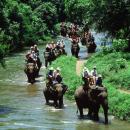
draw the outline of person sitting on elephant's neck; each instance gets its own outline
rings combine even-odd
[[[61,83],[62,82],[62,78],[60,72],[60,68],[58,66],[57,68],[54,72],[54,79],[53,84]]]
[[[91,72],[92,76],[98,77],[97,76],[97,71],[96,66],[94,66],[92,71]]]
[[[89,71],[85,66],[82,73],[82,80],[85,81],[89,76]]]
[[[34,51],[37,56],[39,56],[39,50],[36,44],[34,46]]]
[[[30,49],[30,53],[32,53],[32,51],[35,51],[33,46],[31,46]]]
[[[99,75],[96,82],[96,86],[103,87],[102,81],[102,77],[103,76]]]
[[[53,75],[54,69],[52,66],[50,69],[49,67],[49,70],[47,74],[47,77],[52,78],[53,78],[54,73]]]
[[[36,51],[32,51],[31,56],[34,61],[37,62],[37,56],[35,52]]]
[[[49,57],[50,56],[50,52],[51,52],[50,48],[47,44],[44,54],[45,59]]]
[[[53,81],[54,69],[52,66],[50,69],[49,67],[49,70],[47,74],[47,78],[49,81]],[[52,86],[52,83],[53,82],[48,82],[51,83],[50,86]]]

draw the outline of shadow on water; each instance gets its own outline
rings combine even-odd
[[[27,91],[29,96],[36,96],[37,95],[38,87],[36,84],[29,84],[27,87]]]
[[[0,59],[0,64],[5,70],[6,68],[6,64],[5,59]]]
[[[13,108],[8,107],[0,105],[0,116],[6,114],[13,112]]]
[[[94,123],[101,124],[103,124],[104,126],[105,121],[104,117],[99,116],[99,121],[95,121],[93,118],[88,116],[89,115],[84,115],[84,117],[82,119],[79,115],[78,118],[79,120],[86,121],[90,121]],[[110,121],[109,119],[108,125],[112,123]]]

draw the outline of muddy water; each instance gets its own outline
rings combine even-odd
[[[26,80],[27,82],[26,76],[23,71],[24,65],[24,58],[26,50],[24,52],[18,53],[6,58],[5,60],[5,64],[4,69],[1,65],[0,68],[0,130],[129,130],[130,128],[130,123],[129,123],[122,121],[116,120],[113,116],[109,116],[109,125],[105,126],[103,123],[104,119],[101,113],[100,117],[100,121],[98,122],[94,122],[88,119],[80,120],[76,114],[76,108],[77,110],[75,103],[66,99],[64,100],[65,108],[61,110],[62,109],[54,109],[53,107],[45,105],[45,100],[43,95],[42,92],[45,83],[44,82],[45,70],[44,65],[42,68],[40,72],[41,77],[38,78],[36,83],[33,85],[27,83]],[[43,47],[41,46],[40,45],[41,59],[43,63],[43,54],[42,56],[43,51]],[[67,45],[68,47],[69,43],[66,39],[66,47]],[[80,55],[82,55],[82,52],[85,52],[85,49],[82,49],[82,51]]]

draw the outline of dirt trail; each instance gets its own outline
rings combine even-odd
[[[128,90],[118,89],[119,92],[126,94],[130,94],[130,90]]]
[[[82,69],[83,66],[86,60],[77,60],[76,69],[76,74],[80,76]]]

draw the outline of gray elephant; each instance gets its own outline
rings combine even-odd
[[[25,67],[24,72],[26,73],[28,80],[28,82],[33,84],[35,81],[36,74],[37,72],[37,68],[34,63],[27,63]]]
[[[91,88],[91,86],[89,86],[89,82],[85,82],[87,83],[82,86],[76,89],[75,93],[74,97],[75,95],[75,100],[80,113],[80,115],[81,119],[84,115],[83,114],[83,108],[88,108],[88,114],[90,117],[93,116],[94,120],[98,121],[99,119],[98,113],[99,111],[100,106],[102,106],[103,110],[104,110],[105,124],[108,124],[108,104],[107,93],[107,89],[103,87],[99,87]]]
[[[46,104],[49,104],[49,100],[53,100],[54,102],[55,109],[56,108],[62,108],[63,106],[63,96],[65,93],[68,87],[65,85],[57,83],[58,84],[53,85],[53,87],[49,86],[46,86],[43,91],[46,101]]]

